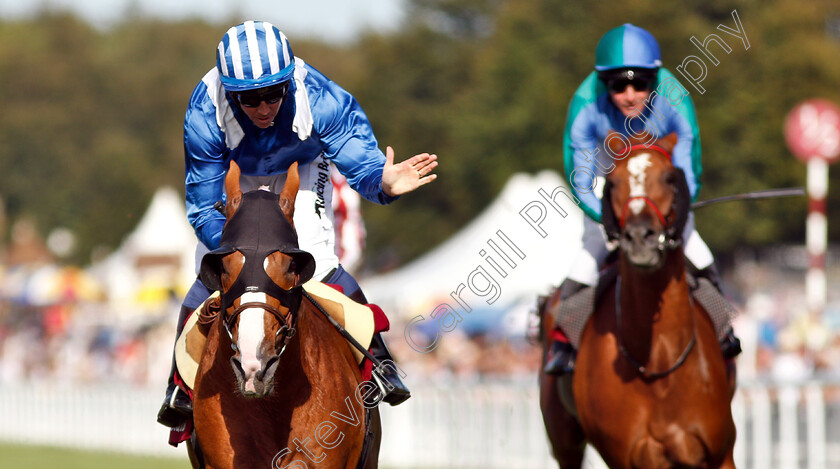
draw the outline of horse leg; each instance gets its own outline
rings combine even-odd
[[[556,377],[541,372],[540,377],[540,405],[547,433],[552,446],[553,455],[562,469],[579,469],[582,465],[586,442],[582,427],[576,419],[565,407],[560,400],[558,392],[558,386]]]

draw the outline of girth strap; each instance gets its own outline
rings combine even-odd
[[[373,439],[375,435],[371,428],[371,409],[365,408],[365,436],[363,442],[363,447],[357,464],[356,469],[361,469],[365,467],[373,443]]]

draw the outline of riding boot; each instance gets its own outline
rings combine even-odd
[[[728,360],[734,358],[742,352],[740,341],[735,335],[731,326],[727,320],[726,331],[720,341],[721,348],[724,358]],[[692,274],[699,278],[705,278],[715,287],[720,295],[722,300],[726,301],[722,291],[717,270],[714,264],[702,269],[695,269],[689,261],[689,268]],[[716,323],[715,327],[719,327]]]
[[[158,413],[157,418],[158,423],[168,427],[174,428],[182,424],[192,416],[192,403],[188,394],[181,389],[175,382],[176,363],[173,350],[173,355],[171,367],[166,390],[166,397]],[[178,326],[176,336],[176,341],[182,331],[184,323],[187,317],[193,310],[182,305],[179,315]]]
[[[576,356],[576,351],[572,345],[567,341],[556,339],[551,344],[543,371],[547,374],[561,376],[567,373],[573,373]]]
[[[739,338],[735,336],[734,331],[730,328],[726,335],[720,342],[721,349],[725,360],[733,359],[742,352],[742,350]]]
[[[376,333],[373,337],[371,345],[371,351],[374,357],[381,361],[381,366],[373,368],[372,379],[384,396],[382,400],[393,406],[399,405],[410,397],[410,391],[402,381],[400,375],[399,370],[394,363],[393,359],[380,333]]]
[[[558,325],[556,325],[550,335],[553,340],[549,349],[543,371],[547,374],[561,376],[566,373],[573,373],[576,355],[576,351]],[[565,301],[575,294],[590,286],[567,278],[561,285],[561,301]]]

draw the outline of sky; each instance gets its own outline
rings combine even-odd
[[[0,18],[13,19],[25,17],[47,7],[74,11],[94,24],[105,28],[121,20],[130,9],[159,18],[177,20],[192,17],[198,17],[214,23],[227,22],[232,16],[237,21],[248,19],[263,20],[271,22],[290,37],[319,39],[337,43],[349,41],[365,30],[394,31],[402,19],[405,0],[303,0],[299,1],[279,0],[0,0]]]

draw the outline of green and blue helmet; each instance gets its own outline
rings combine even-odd
[[[229,29],[218,45],[216,66],[225,89],[230,92],[240,92],[267,87],[289,81],[294,74],[294,56],[286,36],[270,23],[261,21],[247,21]]]
[[[646,30],[633,25],[628,22],[605,33],[597,45],[596,52],[595,68],[601,76],[610,75],[610,71],[618,72],[622,70],[633,69],[649,70],[654,73],[662,64],[660,49],[658,43],[652,34]]]

